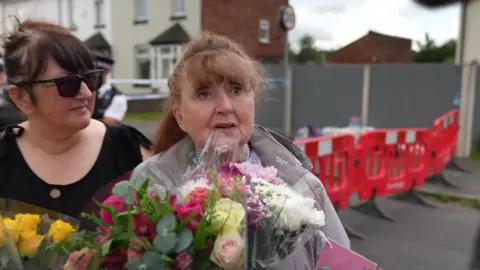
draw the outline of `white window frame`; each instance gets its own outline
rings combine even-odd
[[[172,0],[172,15],[175,16],[185,16],[186,14],[186,7],[187,1],[185,0]]]
[[[167,79],[172,72],[174,68],[175,64],[178,59],[180,55],[182,50],[182,46],[178,44],[174,44],[170,45],[158,45],[154,47],[155,56],[155,62],[156,66],[154,67],[155,73],[155,79]],[[170,60],[169,66],[166,77],[163,76],[163,60]],[[170,49],[168,53],[162,52],[162,49],[166,49]]]
[[[142,44],[140,45],[135,46],[134,52],[135,64],[135,78],[140,79],[152,79],[152,71],[153,63],[151,47],[147,45]],[[145,60],[149,61],[149,69],[150,69],[148,78],[143,78],[141,77],[140,62],[141,60]],[[139,50],[144,50],[145,52],[140,53]]]
[[[135,5],[134,9],[135,13],[135,18],[136,20],[147,19],[148,7],[148,0],[134,0]],[[142,10],[142,5],[144,5],[144,10]]]
[[[260,19],[259,22],[259,42],[263,44],[268,44],[270,41],[270,23],[268,20],[264,19]]]
[[[75,31],[77,28],[76,23],[75,25],[74,14],[74,10],[75,6],[74,4],[74,0],[67,0],[67,8],[68,24],[68,28],[73,31]]]
[[[105,25],[105,19],[104,21],[105,11],[105,1],[103,0],[95,0],[94,5],[95,3],[95,16],[96,24],[97,26],[104,25]]]

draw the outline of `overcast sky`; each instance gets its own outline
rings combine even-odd
[[[386,34],[399,36],[412,39],[414,45],[417,40],[423,41],[426,32],[437,42],[441,43],[453,38],[457,39],[459,28],[460,6],[454,5],[450,7],[432,10],[428,10],[415,4],[412,0],[290,0],[290,4],[295,8],[297,21],[296,27],[290,32],[289,40],[295,41],[305,34],[311,34],[317,41],[316,45],[323,49],[333,49],[341,47],[362,36],[371,30]]]

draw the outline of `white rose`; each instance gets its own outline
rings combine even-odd
[[[221,267],[228,270],[233,270],[242,269],[243,259],[244,241],[239,234],[227,234],[218,236],[215,242],[213,252],[211,256],[211,260]]]

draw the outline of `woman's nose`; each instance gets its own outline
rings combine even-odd
[[[93,95],[92,91],[88,87],[85,82],[82,81],[79,92],[77,96],[79,98],[87,99],[92,97]]]
[[[219,112],[229,112],[233,110],[232,103],[228,95],[223,91],[221,91],[221,93],[217,96],[216,109]]]

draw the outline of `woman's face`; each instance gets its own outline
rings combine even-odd
[[[33,84],[33,95],[35,98],[35,103],[29,102],[25,102],[28,104],[22,104],[22,109],[28,116],[30,120],[39,120],[52,126],[66,130],[79,130],[88,126],[93,112],[94,102],[94,95],[82,80],[78,94],[73,97],[61,97],[54,82]],[[37,80],[46,80],[64,77],[71,75],[76,75],[63,70],[54,60],[49,60],[46,71]]]
[[[196,89],[189,83],[184,83],[181,91],[180,101],[174,105],[173,111],[179,125],[193,140],[197,148],[203,148],[210,134],[220,131],[241,146],[247,143],[253,133],[254,117],[255,93],[251,90],[245,89],[239,84],[224,80],[223,82],[213,83],[209,86]]]

